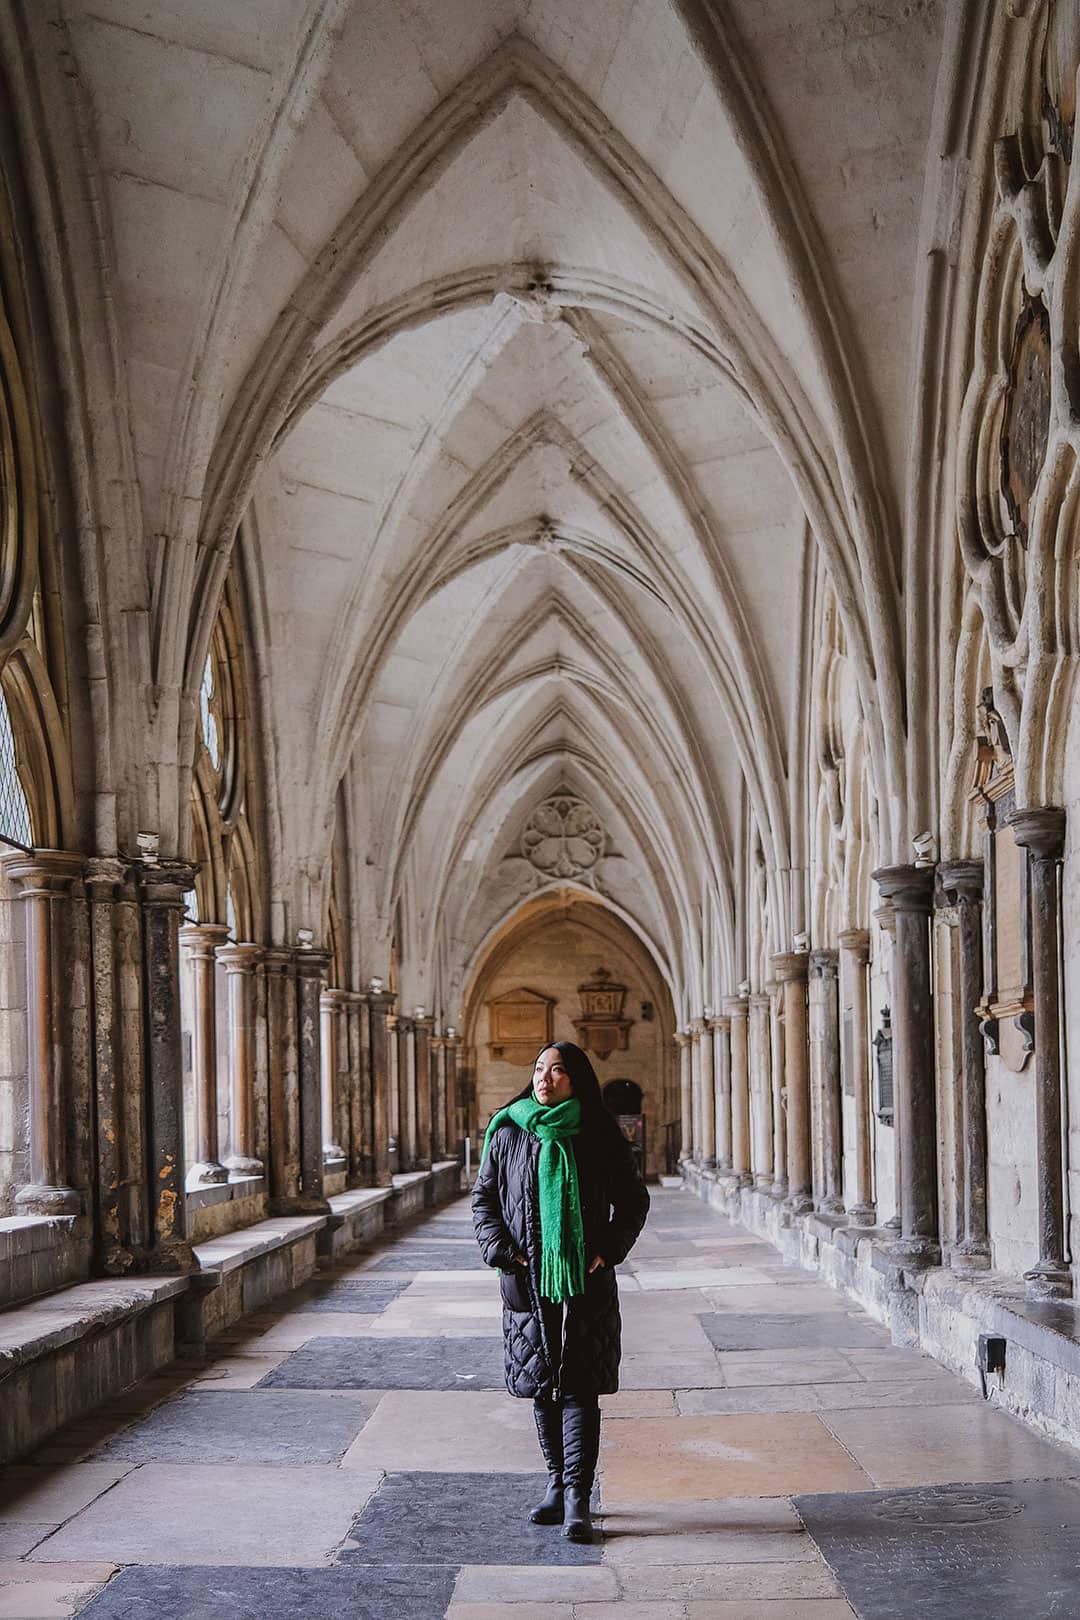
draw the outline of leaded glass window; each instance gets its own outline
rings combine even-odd
[[[33,847],[33,840],[29,804],[18,774],[10,713],[6,699],[0,690],[0,838],[9,843],[26,848]]]
[[[217,696],[213,656],[207,656],[200,692],[200,707],[202,736],[214,771],[220,772],[222,762],[220,733],[217,714]]]

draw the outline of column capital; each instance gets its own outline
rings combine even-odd
[[[106,902],[115,898],[119,890],[129,884],[132,876],[130,863],[115,857],[91,857],[85,862],[84,882],[91,901]]]
[[[183,908],[184,896],[194,888],[198,868],[194,863],[179,861],[157,861],[152,863],[136,862],[132,869],[136,886],[142,892],[144,904]]]
[[[263,948],[253,943],[236,942],[223,944],[217,948],[216,959],[225,967],[227,972],[253,973],[263,959]]]
[[[410,1034],[415,1028],[415,1020],[409,1016],[398,1013],[395,1019],[395,1028],[399,1033]]]
[[[722,998],[722,1005],[724,1016],[731,1021],[746,1020],[748,1013],[748,998],[744,996],[735,995]]]
[[[949,904],[954,904],[961,899],[982,901],[984,891],[984,862],[975,860],[958,860],[940,864],[937,869],[939,885]]]
[[[769,1010],[772,1004],[770,995],[764,991],[757,991],[750,994],[748,998],[748,1004],[751,1011],[756,1011]]]
[[[218,949],[228,943],[230,929],[227,924],[189,922],[180,927],[179,936],[182,945],[189,956],[195,958],[215,959]]]
[[[1058,861],[1063,857],[1066,826],[1066,811],[1056,806],[1015,810],[1006,823],[1012,830],[1017,844],[1028,849],[1036,860]]]
[[[883,898],[891,902],[894,911],[929,914],[932,908],[936,869],[932,866],[899,865],[880,868],[871,873],[872,880],[876,883]]]
[[[789,952],[776,954],[771,959],[772,967],[777,980],[782,984],[793,982],[806,982],[809,968],[809,957],[807,952]]]
[[[704,1018],[699,1017],[692,1020],[689,1026],[688,1034],[691,1041],[695,1042],[699,1041],[706,1028],[706,1022]]]
[[[837,980],[839,972],[839,954],[837,950],[830,948],[819,948],[811,951],[809,961],[809,975],[822,980],[830,979]]]
[[[385,991],[369,991],[365,997],[370,1009],[390,1013],[396,1003],[396,993]]]
[[[675,1030],[673,1037],[676,1044],[680,1049],[689,1045],[691,1038],[689,1032],[684,1030]]]
[[[0,864],[6,877],[19,884],[24,895],[33,893],[48,895],[64,893],[85,872],[86,858],[80,854],[57,850],[36,850],[32,852],[14,851],[0,857]]]
[[[281,977],[291,975],[293,968],[293,954],[291,950],[281,947],[262,947],[261,952],[261,959],[260,966],[265,973]]]
[[[350,992],[336,987],[327,987],[322,990],[320,997],[320,1005],[329,1008],[336,1008],[346,1006],[351,999]]]
[[[414,1013],[410,1021],[415,1029],[418,1033],[429,1032],[433,1031],[435,1020],[433,1014],[427,1013],[420,1015]]]
[[[708,1022],[708,1027],[715,1033],[728,1033],[730,1029],[730,1017],[722,1013],[711,1018]]]
[[[331,953],[325,950],[311,947],[297,947],[291,953],[297,978],[308,979],[324,979],[331,962]]]
[[[870,930],[863,928],[855,927],[841,931],[838,937],[838,941],[841,949],[847,952],[863,965],[868,964],[870,957],[871,943]]]

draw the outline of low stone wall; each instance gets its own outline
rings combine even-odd
[[[791,1264],[814,1271],[889,1328],[894,1343],[927,1352],[969,1383],[980,1384],[976,1357],[980,1333],[1006,1339],[1006,1372],[987,1378],[987,1399],[1053,1437],[1080,1446],[1080,1307],[1070,1302],[1045,1304],[1028,1301],[1023,1282],[991,1271],[964,1275],[945,1267],[907,1270],[888,1253],[892,1230],[857,1228],[816,1213],[795,1216],[760,1188],[740,1187],[734,1177],[683,1164],[683,1184],[715,1209],[774,1244]]]
[[[36,1297],[86,1278],[89,1269],[90,1245],[87,1220],[76,1217],[13,1216],[0,1219],[0,1309]]]

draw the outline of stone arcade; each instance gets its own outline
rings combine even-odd
[[[762,1620],[987,1614],[1003,1620],[1076,1612],[1080,1499],[1080,1083],[1080,165],[1074,165],[1080,6],[1067,0],[0,0],[0,1464],[0,1616],[265,1613],[416,1615]],[[578,1033],[619,1098],[657,1193],[655,1219],[626,1270],[627,1388],[605,1410],[601,1550],[478,1538],[476,1525],[526,1499],[535,1460],[499,1386],[496,1300],[455,1199],[492,1109],[520,1084],[533,1044]],[[198,1594],[207,1564],[223,1569],[218,1608]]]

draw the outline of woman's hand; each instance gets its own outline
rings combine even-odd
[[[606,1263],[601,1255],[596,1255],[588,1267],[588,1274],[591,1274],[597,1270],[604,1267]]]
[[[521,1267],[527,1267],[527,1262],[525,1257],[519,1254],[514,1256],[514,1264]]]

